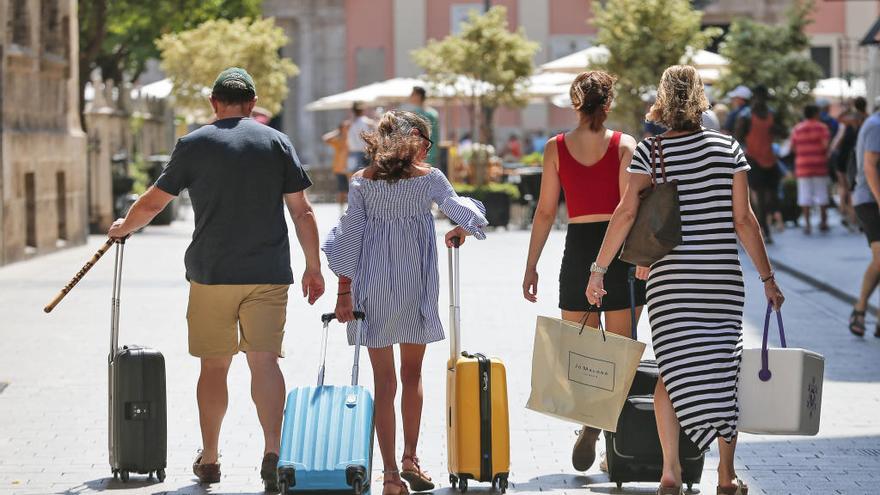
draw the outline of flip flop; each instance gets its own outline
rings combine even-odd
[[[849,321],[849,331],[856,336],[863,337],[866,331],[865,320],[866,312],[853,309]],[[879,326],[876,334],[874,335],[880,337],[880,328]]]

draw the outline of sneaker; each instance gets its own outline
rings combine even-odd
[[[201,463],[203,453],[199,452],[193,464],[193,473],[198,479],[199,483],[207,484],[220,482],[221,474],[219,463],[205,464]]]
[[[587,471],[591,467],[595,460],[596,454],[596,450],[595,446],[599,436],[600,430],[586,426],[584,426],[580,431],[572,452],[572,464],[575,470],[580,471]]]
[[[278,485],[277,468],[279,460],[278,454],[269,452],[265,454],[262,461],[260,473],[264,486],[265,491],[272,492],[276,492],[279,490]]]

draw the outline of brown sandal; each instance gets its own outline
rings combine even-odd
[[[409,491],[407,486],[404,482],[399,479],[396,480],[392,479],[389,480],[384,480],[383,484],[383,495],[387,494],[385,493],[384,487],[390,485],[399,487],[395,495],[409,495]],[[388,473],[398,473],[396,471]]]
[[[410,460],[415,468],[416,469],[402,470],[400,473],[400,477],[404,480],[409,483],[411,489],[415,492],[421,492],[433,490],[435,485],[430,477],[421,469],[418,458],[414,455],[404,455],[402,459],[402,465],[405,461]]]
[[[728,487],[724,487],[718,486],[716,491],[717,495],[748,495],[749,487],[743,481],[738,478],[734,479],[736,486]]]

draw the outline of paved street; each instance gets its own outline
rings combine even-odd
[[[200,443],[194,390],[199,363],[186,353],[185,309],[187,292],[182,260],[192,227],[189,220],[166,227],[150,227],[127,244],[120,342],[146,344],[160,349],[166,357],[168,378],[169,448],[167,481],[160,484],[137,476],[127,485],[112,480],[107,460],[107,380],[108,324],[112,253],[100,263],[50,316],[42,313],[43,306],[103,241],[94,235],[88,245],[0,268],[0,341],[0,383],[0,429],[0,492],[25,494],[114,492],[128,494],[260,493],[258,467],[263,441],[249,396],[247,368],[241,356],[235,360],[230,377],[230,404],[221,440],[223,481],[206,491],[197,485],[189,467]],[[845,330],[849,306],[786,273],[778,276],[788,298],[784,312],[790,345],[815,350],[826,356],[826,375],[821,433],[816,437],[741,436],[738,467],[756,494],[878,494],[880,485],[880,338],[856,339]],[[523,407],[528,396],[534,319],[536,314],[556,315],[557,276],[565,232],[553,231],[541,265],[540,302],[534,306],[523,301],[519,290],[529,232],[503,230],[491,233],[485,242],[470,240],[463,248],[463,348],[499,355],[508,365],[512,438],[512,490],[521,493],[653,493],[654,484],[628,484],[619,492],[596,467],[584,476],[572,470],[569,459],[576,426],[528,411]],[[438,493],[451,493],[445,480],[444,373],[448,347],[442,342],[429,348],[424,370],[426,402],[421,452],[424,466],[442,483]],[[285,358],[282,363],[289,388],[315,379],[320,328],[319,314],[332,309],[332,296],[312,307],[293,296],[289,309]],[[867,253],[863,240],[853,235],[839,247],[827,239],[805,237],[794,231],[778,237],[773,255],[794,266],[815,258],[830,272],[813,276],[848,285],[842,289],[854,293],[860,272],[838,270],[837,262]],[[744,261],[749,294],[745,332],[747,348],[758,345],[764,306],[760,284],[749,262]],[[342,331],[332,334],[328,383],[347,381],[352,352],[344,345]],[[703,493],[714,493],[716,452],[713,447],[700,486]],[[323,236],[336,216],[334,204],[317,208]],[[364,355],[361,382],[371,384],[370,368]],[[441,253],[441,284],[445,288],[445,253]],[[301,256],[294,247],[295,273],[302,268]],[[645,318],[640,333],[642,340],[650,340]],[[445,320],[446,292],[441,289],[441,312]],[[486,487],[471,485],[476,494]]]

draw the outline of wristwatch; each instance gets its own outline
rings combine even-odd
[[[603,267],[599,265],[595,262],[594,261],[591,265],[590,270],[591,273],[595,273],[603,275],[607,273],[608,269],[607,267]]]

